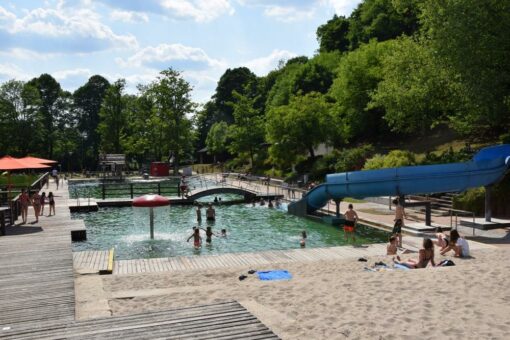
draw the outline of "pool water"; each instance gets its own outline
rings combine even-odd
[[[84,219],[87,230],[87,241],[73,243],[73,251],[94,250],[106,250],[114,247],[117,259],[149,258],[246,252],[300,248],[301,230],[307,231],[307,247],[321,247],[345,245],[344,235],[340,228],[291,215],[282,210],[248,204],[216,205],[216,222],[205,222],[205,206],[202,210],[202,224],[197,224],[195,208],[190,206],[175,206],[155,208],[155,238],[151,241],[149,233],[149,209],[128,207],[118,208],[101,208],[98,212],[86,213],[72,213],[74,219]],[[192,234],[192,226],[204,228],[211,225],[213,232],[219,234],[222,228],[227,230],[227,238],[213,237],[211,245],[205,245],[205,232],[201,231],[203,243],[201,250],[194,250],[193,239],[186,241]],[[356,231],[357,244],[386,242],[389,234],[381,230],[359,225]]]

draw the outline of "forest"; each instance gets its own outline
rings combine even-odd
[[[123,78],[111,83],[102,75],[95,75],[72,93],[63,89],[51,75],[45,74],[26,82],[14,79],[0,84],[0,153],[15,156],[32,155],[59,160],[63,170],[96,170],[100,153],[126,153],[133,169],[148,161],[174,159],[176,167],[181,163],[198,162],[197,150],[206,150],[212,161],[220,161],[228,168],[292,179],[305,172],[318,179],[328,172],[462,160],[472,155],[471,145],[510,141],[510,0],[489,0],[364,0],[349,17],[335,16],[316,29],[318,48],[312,57],[302,56],[280,61],[278,67],[261,78],[245,67],[227,69],[219,80],[215,92],[208,102],[200,105],[192,100],[192,88],[179,71],[169,67],[150,83],[138,86],[136,94],[128,94]],[[459,150],[417,155],[407,150],[406,143],[414,140],[425,141],[438,131],[457,136],[467,143]],[[320,145],[328,146],[329,153],[320,157],[315,153]]]

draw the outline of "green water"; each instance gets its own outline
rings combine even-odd
[[[75,251],[92,250],[104,250],[115,247],[117,259],[151,258],[190,255],[201,255],[299,248],[302,229],[307,231],[307,247],[323,247],[344,245],[344,235],[340,228],[293,216],[281,210],[247,204],[216,206],[216,222],[210,223],[205,221],[205,208],[202,213],[203,222],[198,225],[194,208],[189,206],[175,206],[155,208],[155,239],[150,241],[149,230],[149,210],[145,208],[102,208],[96,213],[72,213],[73,218],[85,220],[88,241],[72,243]],[[199,250],[193,249],[193,240],[186,241],[192,233],[192,226],[212,226],[213,231],[219,234],[221,229],[227,229],[227,238],[213,237],[211,245],[205,245],[205,232],[201,232],[204,246]],[[362,244],[381,242],[386,242],[388,233],[365,226],[359,226],[356,231],[357,243]],[[222,196],[222,202],[228,201],[229,197]],[[214,199],[208,196],[205,201]]]

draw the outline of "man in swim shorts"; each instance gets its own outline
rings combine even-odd
[[[345,240],[348,241],[348,234],[351,233],[353,242],[355,242],[355,229],[358,218],[358,217],[357,213],[353,210],[353,205],[349,203],[348,209],[344,214],[345,219],[344,226],[344,232]]]

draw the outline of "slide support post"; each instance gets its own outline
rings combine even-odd
[[[431,206],[430,201],[426,203],[425,208],[425,225],[427,226],[431,226]]]
[[[491,222],[492,215],[491,206],[492,186],[488,185],[490,186],[485,186],[485,221],[487,222]]]
[[[339,218],[340,216],[340,204],[342,200],[340,199],[334,199],[335,204],[336,208],[336,217]]]

